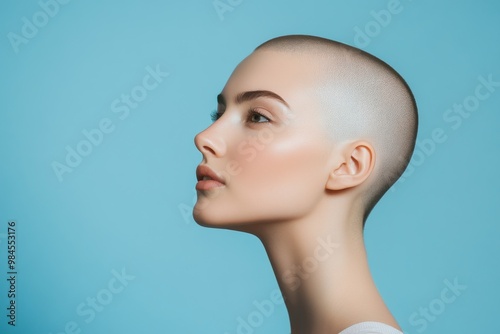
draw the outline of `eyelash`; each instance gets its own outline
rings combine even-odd
[[[268,123],[269,121],[270,123],[270,119],[257,111],[254,109],[250,109],[247,114],[247,121],[249,121],[251,123],[267,123],[265,122],[258,122],[250,121],[251,117],[256,115],[266,119]],[[220,112],[216,110],[213,110],[210,115],[212,122],[215,122],[216,121],[222,116],[223,112]]]
[[[210,115],[212,122],[214,122],[223,115],[221,114],[223,113],[221,113],[216,110],[215,110],[211,112]]]

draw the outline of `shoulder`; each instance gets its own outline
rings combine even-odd
[[[402,334],[404,333],[393,327],[383,323],[377,322],[370,321],[366,322],[363,322],[355,324],[343,330],[338,334]]]

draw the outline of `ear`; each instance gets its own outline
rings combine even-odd
[[[375,162],[375,152],[372,146],[368,143],[364,141],[355,141],[357,142],[350,143],[343,147],[340,154],[340,160],[330,173],[327,181],[326,188],[330,190],[340,190],[354,187],[365,181],[372,172]]]

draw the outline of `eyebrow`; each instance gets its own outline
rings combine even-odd
[[[236,103],[239,104],[256,99],[260,97],[265,97],[277,100],[289,108],[288,104],[282,97],[275,93],[271,91],[263,90],[257,90],[253,91],[248,91],[240,93],[236,96]],[[220,93],[217,97],[217,102],[222,105],[226,106],[226,100],[224,96]]]

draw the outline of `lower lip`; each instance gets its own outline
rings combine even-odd
[[[201,180],[199,181],[198,181],[195,188],[197,189],[195,190],[208,190],[224,186],[224,184],[215,180]]]

